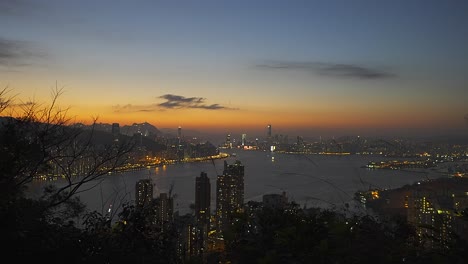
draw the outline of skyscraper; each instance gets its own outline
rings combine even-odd
[[[208,238],[208,234],[210,227],[210,213],[211,191],[210,181],[205,172],[201,172],[200,176],[196,177],[195,192],[195,206],[196,228],[196,249],[197,255],[203,255],[207,246]]]
[[[209,226],[210,220],[210,210],[211,194],[211,190],[210,181],[205,172],[201,172],[200,176],[196,177],[195,192],[195,214],[197,223]]]
[[[246,144],[246,134],[242,134],[241,142],[242,146],[245,146]]]
[[[435,248],[440,247],[445,248],[449,245],[453,238],[454,213],[453,210],[453,197],[443,194],[439,194],[429,189],[419,188],[414,190],[408,197],[407,210],[407,219],[409,223],[415,226],[415,231],[418,236],[419,242],[429,248]]]
[[[165,225],[172,222],[173,218],[173,198],[169,197],[167,193],[160,193],[160,196],[156,199],[157,213],[157,218],[159,222],[160,223],[164,226]]]
[[[244,167],[238,159],[234,164],[228,165],[226,161],[224,161],[224,170],[222,175],[218,175],[217,180],[216,214],[217,224],[217,228],[220,233],[225,230],[232,224],[231,219],[233,214],[239,212],[243,212],[244,192]]]
[[[271,124],[268,124],[267,129],[267,140],[268,146],[269,148],[272,143],[272,128]]]
[[[176,153],[178,161],[179,160],[183,160],[184,158],[185,150],[184,145],[182,139],[182,130],[181,126],[178,127],[177,144]]]
[[[136,206],[139,207],[149,206],[151,204],[153,197],[153,185],[151,179],[141,179],[143,180],[139,180],[136,184],[136,188],[135,197]]]
[[[229,134],[227,134],[225,142],[225,148],[232,148],[231,135]]]

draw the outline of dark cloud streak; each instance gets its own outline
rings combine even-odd
[[[23,0],[0,0],[0,15],[13,16],[21,16],[31,14],[31,12],[35,12],[43,6],[45,1],[39,2],[41,1]]]
[[[167,95],[160,96],[159,98],[165,99],[169,101],[175,102],[194,103],[200,103],[204,101],[205,99],[206,98],[196,97],[189,97],[189,98],[177,95],[169,94],[165,94]]]
[[[264,69],[279,70],[298,70],[315,73],[315,74],[333,77],[342,78],[369,79],[381,79],[394,77],[397,75],[375,68],[371,68],[353,64],[330,63],[322,62],[317,62],[313,61],[309,62],[287,61],[273,61],[261,64],[257,64],[256,67]]]
[[[43,56],[39,53],[34,51],[32,44],[28,42],[24,41],[9,40],[0,37],[0,66],[9,67],[18,67],[30,65],[30,63],[24,61],[31,59],[35,57],[39,57]]]
[[[157,111],[157,106],[155,105],[136,105],[128,104],[122,105],[118,104],[113,106],[112,107],[116,113],[123,113],[142,112],[153,112]]]
[[[198,97],[187,97],[171,94],[166,94],[157,98],[167,100],[164,102],[157,105],[161,107],[169,109],[180,109],[185,108],[189,109],[191,108],[195,109],[218,110],[224,109],[227,110],[235,110],[235,109],[227,107],[217,104],[206,105],[205,102],[206,98]]]
[[[157,99],[163,99],[167,101],[158,104],[138,105],[127,104],[123,105],[117,105],[113,106],[114,112],[122,113],[141,112],[149,112],[164,111],[172,109],[194,109],[217,110],[238,110],[238,108],[232,108],[220,105],[216,103],[207,105],[205,104],[206,98],[198,97],[186,97],[178,95],[170,94],[167,94],[157,97]]]
[[[213,110],[222,109],[226,109],[226,107],[222,106],[221,106],[218,104],[214,104],[210,105],[204,105],[196,107],[194,108],[199,108]]]

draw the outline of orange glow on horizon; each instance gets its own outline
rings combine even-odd
[[[133,109],[124,109],[118,112],[114,104],[104,103],[98,105],[96,97],[89,101],[78,97],[74,102],[68,92],[59,97],[58,106],[66,110],[66,102],[70,102],[67,116],[71,118],[71,123],[78,122],[90,125],[96,118],[98,123],[112,123],[116,122],[125,125],[147,122],[158,128],[176,128],[181,125],[184,129],[209,130],[214,132],[227,131],[255,130],[260,131],[265,129],[266,124],[272,124],[276,128],[297,130],[314,129],[386,129],[415,128],[420,129],[440,127],[465,127],[463,120],[442,109],[431,109],[417,108],[411,105],[390,108],[386,106],[374,105],[370,106],[343,104],[336,102],[332,105],[323,102],[306,106],[291,104],[290,108],[284,101],[281,105],[273,103],[271,107],[263,105],[244,105],[236,106],[240,110],[228,110],[224,109],[212,110],[194,108],[190,109],[154,109],[150,111],[137,111]],[[43,95],[35,100],[44,102],[40,107],[47,107],[47,102],[50,102],[50,89],[47,97]],[[33,100],[17,98],[17,104],[29,102]],[[16,112],[21,112],[17,106]],[[5,111],[2,115],[9,115]]]
[[[89,109],[71,111],[76,118],[77,122],[88,124],[92,122],[94,117],[98,116],[97,123],[111,123],[116,122],[122,125],[130,125],[134,123],[138,123],[147,122],[159,128],[174,128],[181,126],[185,128],[200,129],[205,129],[217,131],[224,131],[234,129],[259,130],[264,129],[265,125],[271,123],[276,127],[301,129],[314,128],[398,128],[415,128],[434,127],[434,125],[453,125],[453,120],[446,120],[441,116],[436,124],[433,117],[430,118],[422,113],[416,113],[409,115],[405,113],[359,112],[349,112],[345,113],[337,112],[324,112],[320,113],[312,112],[282,112],[277,110],[269,112],[265,111],[230,110],[179,109],[162,111],[126,113],[117,113],[105,108],[96,108],[95,110]],[[93,112],[98,112],[100,115],[93,115]]]

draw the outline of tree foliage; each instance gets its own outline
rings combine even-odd
[[[4,253],[2,258],[22,263],[27,261],[81,263],[179,263],[183,260],[177,254],[177,232],[173,225],[163,226],[155,221],[155,211],[146,207],[141,208],[128,204],[124,205],[116,221],[98,212],[88,212],[76,195],[84,190],[85,183],[95,182],[124,163],[133,143],[122,141],[110,144],[95,143],[93,130],[86,131],[77,126],[67,116],[67,109],[58,108],[57,100],[62,92],[59,88],[52,92],[51,105],[42,105],[34,102],[16,103],[13,97],[8,97],[9,89],[2,89],[0,93],[0,115],[8,115],[0,119],[0,239]],[[258,207],[254,213],[247,211],[234,216],[232,228],[225,232],[226,254],[214,253],[207,256],[208,262],[216,263],[220,260],[228,260],[234,263],[423,263],[467,263],[466,242],[455,239],[449,250],[429,250],[420,246],[414,229],[401,219],[382,221],[369,215],[349,216],[336,211],[316,209],[301,209],[292,202],[286,210]],[[58,186],[48,185],[39,198],[27,197],[27,188],[34,179],[53,174],[65,178],[65,184]],[[203,262],[198,257],[188,260],[194,263]],[[85,219],[79,227],[76,219]]]
[[[228,258],[234,263],[392,263],[449,263],[466,263],[468,257],[463,248],[466,243],[455,238],[453,245],[449,250],[423,248],[417,241],[417,235],[414,228],[407,223],[405,219],[398,218],[384,221],[378,219],[370,215],[359,215],[347,216],[336,211],[318,209],[300,210],[284,210],[264,208],[258,212],[254,218],[242,216],[239,217],[226,237],[228,246]]]
[[[132,150],[133,142],[120,142],[110,145],[96,144],[93,140],[94,130],[85,131],[73,125],[72,119],[67,116],[67,110],[59,107],[57,101],[62,92],[61,88],[53,90],[51,104],[45,105],[34,102],[19,102],[8,96],[11,91],[5,87],[0,93],[0,128],[0,223],[2,242],[7,252],[16,259],[36,258],[56,256],[72,256],[77,254],[82,233],[76,226],[76,221],[84,212],[85,208],[76,195],[82,191],[86,183],[95,182],[125,162],[128,153]],[[63,178],[66,182],[60,186],[50,185],[45,188],[41,197],[33,199],[27,195],[27,188],[33,180],[50,176]]]

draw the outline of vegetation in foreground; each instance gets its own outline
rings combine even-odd
[[[28,105],[19,117],[7,119],[0,126],[0,229],[3,258],[22,263],[27,261],[81,263],[168,263],[201,262],[201,258],[183,259],[178,252],[178,235],[173,226],[167,226],[163,229],[161,223],[155,223],[152,210],[125,205],[115,221],[97,212],[87,212],[85,207],[75,195],[81,191],[84,183],[97,180],[122,163],[131,146],[123,142],[110,146],[97,146],[92,143],[91,136],[67,126],[66,112],[55,107],[55,100],[60,92],[56,92],[51,106],[40,108],[36,105]],[[414,230],[399,218],[384,222],[368,215],[348,216],[336,211],[314,209],[304,210],[291,203],[288,210],[277,210],[262,208],[237,215],[232,228],[225,233],[226,248],[224,252],[209,253],[205,261],[212,263],[224,262],[241,263],[467,263],[466,242],[454,237],[451,247],[428,249],[418,244]],[[34,177],[50,169],[52,165],[61,169],[69,184],[61,187],[47,186],[40,198],[34,199],[26,197],[27,187]],[[83,158],[94,160],[85,177],[72,177],[71,168]],[[7,111],[12,105],[4,90],[0,94],[0,113]]]

